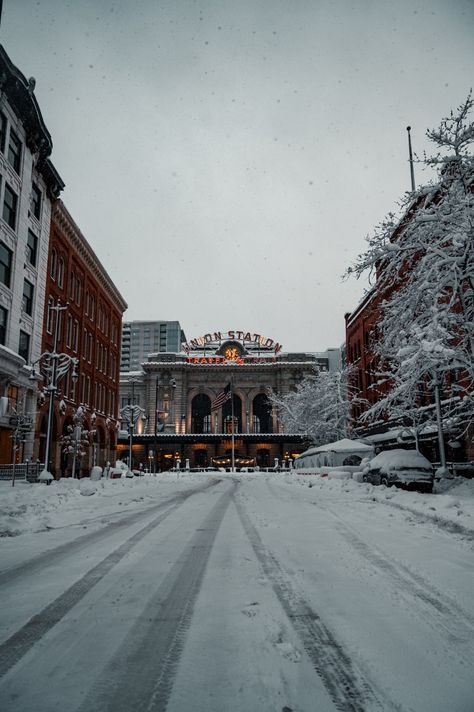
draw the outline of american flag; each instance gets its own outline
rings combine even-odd
[[[232,396],[231,387],[230,382],[222,391],[218,393],[218,394],[214,400],[211,404],[211,412],[220,409],[226,401],[230,400]]]

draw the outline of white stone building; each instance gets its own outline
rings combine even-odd
[[[52,149],[52,140],[43,120],[34,92],[35,82],[33,78],[27,79],[13,64],[2,46],[0,46],[0,338],[0,463],[13,462],[12,435],[15,425],[15,414],[22,414],[34,421],[36,410],[36,384],[29,380],[29,365],[40,357],[52,202],[65,186],[49,159]],[[26,435],[26,442],[19,444],[17,455],[22,460],[31,456],[33,435],[32,431]]]

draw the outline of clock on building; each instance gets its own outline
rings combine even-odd
[[[238,349],[235,347],[230,347],[230,346],[225,349],[224,353],[225,359],[233,361],[238,359],[240,355]]]

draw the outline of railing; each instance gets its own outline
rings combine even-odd
[[[15,480],[25,480],[31,483],[37,482],[39,475],[44,468],[44,463],[21,463],[16,465],[10,464],[0,464],[0,480],[4,481],[8,481],[12,480],[13,472],[15,473]]]

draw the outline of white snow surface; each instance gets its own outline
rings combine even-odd
[[[331,478],[292,472],[279,474],[182,473],[93,482],[64,480],[47,485],[0,482],[0,589],[6,602],[0,620],[0,709],[16,712],[152,709],[156,698],[167,712],[333,712],[338,709],[366,712],[471,712],[474,708],[474,595],[474,481],[458,478],[436,484],[432,495],[355,482],[347,472],[334,472]],[[229,496],[201,577],[190,589],[198,592],[183,614],[185,624],[174,637],[164,685],[149,680],[163,668],[159,658],[160,632],[177,617],[175,612],[167,618],[160,607],[167,600],[179,600],[180,594],[164,595],[177,574],[183,598],[187,596],[186,573],[204,547],[196,545],[196,537],[206,537],[217,517],[215,507]],[[64,595],[147,526],[151,528],[63,615],[8,669],[3,670],[13,634],[18,642],[27,623],[48,607],[63,606]],[[190,493],[157,526],[151,525],[160,505]],[[156,627],[158,638],[145,647]],[[349,695],[344,703],[337,702],[337,694]],[[336,672],[327,669],[335,658]]]
[[[370,462],[370,467],[375,468],[381,468],[382,472],[391,469],[398,469],[418,467],[422,469],[427,469],[432,472],[432,466],[429,460],[416,450],[396,449],[388,451],[384,451],[375,456]]]

